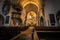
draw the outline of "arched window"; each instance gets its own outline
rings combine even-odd
[[[54,14],[49,14],[49,17],[51,26],[55,26],[55,18]]]
[[[60,18],[58,21],[58,22],[60,26]]]
[[[5,0],[3,4],[2,11],[3,14],[6,15],[9,13],[10,5],[10,1]]]
[[[60,25],[60,11],[58,11],[57,15],[56,13],[56,17],[57,21],[59,27]]]

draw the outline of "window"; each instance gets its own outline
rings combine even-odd
[[[57,21],[59,27],[60,25],[60,10],[59,10],[56,15],[56,19]]]
[[[59,25],[60,23],[60,18],[59,20]]]
[[[51,25],[55,25],[55,19],[54,14],[49,14],[50,20]]]
[[[8,14],[10,7],[10,2],[8,1],[4,1],[3,7],[2,8],[2,12],[4,15]]]
[[[60,18],[58,21],[58,25],[60,26]]]
[[[10,16],[6,16],[5,24],[8,24],[9,22],[9,20]]]

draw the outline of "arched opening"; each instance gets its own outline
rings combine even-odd
[[[40,8],[38,4],[37,3],[32,1],[27,1],[29,2],[23,3],[23,7],[24,9],[27,5],[32,4],[36,6],[37,6],[38,11],[39,11],[39,7]]]
[[[35,5],[31,3],[29,4],[24,7],[26,12],[27,13],[31,11],[33,11],[37,13],[38,11],[38,7]]]
[[[6,15],[9,13],[10,7],[11,5],[9,0],[5,0],[3,4],[2,11],[3,14]]]
[[[0,25],[1,27],[4,23],[4,18],[0,13]]]
[[[42,16],[40,19],[40,26],[44,26],[44,20]]]
[[[25,20],[25,22],[26,20],[25,25],[32,26],[38,26],[38,21],[37,23],[38,19],[37,21],[38,17],[37,18],[38,14],[38,7],[36,5],[32,4],[29,4],[25,6],[26,15]]]
[[[60,11],[58,11],[57,15],[56,13],[56,19],[59,27],[60,25]]]

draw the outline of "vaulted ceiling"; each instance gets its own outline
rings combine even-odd
[[[26,9],[27,12],[31,11],[31,10],[36,12],[40,10],[42,7],[43,0],[10,0],[12,4],[13,4],[21,6]]]
[[[38,7],[37,6],[32,4],[29,4],[25,6],[25,9],[27,13],[31,11],[34,11],[36,14],[38,11]]]
[[[23,8],[28,4],[32,3],[33,4],[37,6],[38,8],[41,7],[42,1],[43,0],[10,0],[12,3],[17,5],[18,4],[23,6]]]

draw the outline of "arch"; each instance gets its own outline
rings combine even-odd
[[[6,15],[9,13],[10,7],[11,6],[10,1],[6,0],[5,0],[3,4],[2,11],[3,14]]]
[[[33,4],[37,6],[39,12],[39,5],[36,3],[32,1],[28,1],[30,2],[26,2],[23,6],[24,9],[25,7],[25,6],[29,4]]]
[[[37,13],[38,11],[38,7],[36,5],[32,4],[29,4],[25,6],[25,9],[27,13],[31,11],[33,11]]]
[[[59,10],[56,15],[56,19],[57,21],[59,27],[60,25],[60,10]]]
[[[60,17],[60,10],[59,10],[56,15],[57,19],[58,18]]]
[[[0,25],[3,25],[4,23],[4,18],[0,13]]]
[[[40,19],[40,20],[42,23],[44,19],[43,18],[42,16]]]
[[[25,20],[24,23],[26,25],[27,15],[30,11],[34,11],[35,13],[36,13],[37,16],[38,18],[38,13],[37,12],[39,12],[40,7],[39,7],[38,3],[35,2],[34,1],[27,1],[27,2],[23,2],[23,5],[22,6],[23,6],[23,9],[25,9],[26,6],[28,6],[28,5],[35,5],[33,6],[35,9],[32,8],[32,10],[30,10],[28,9],[28,12],[26,12]],[[36,10],[35,12],[34,10]],[[36,7],[36,8],[35,7]],[[36,9],[37,9],[37,10]]]
[[[40,26],[44,26],[44,18],[42,16],[40,19]]]

